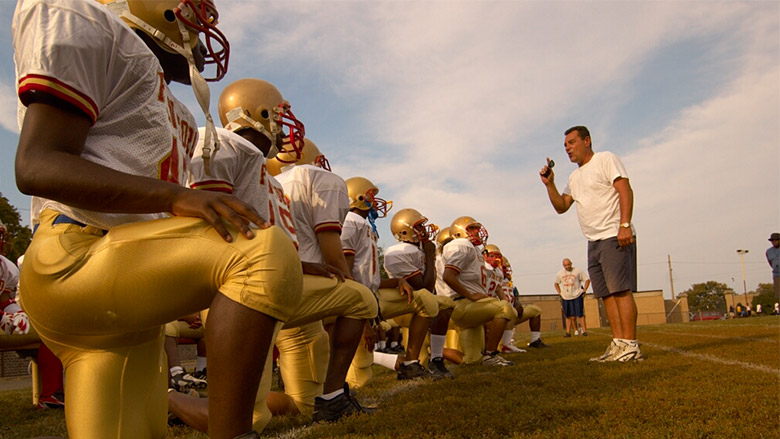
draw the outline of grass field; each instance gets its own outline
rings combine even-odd
[[[780,438],[780,317],[768,316],[754,318],[639,327],[639,337],[646,360],[640,363],[616,364],[589,363],[588,358],[602,353],[610,340],[607,328],[592,330],[589,337],[563,338],[561,332],[542,333],[543,339],[552,347],[508,356],[518,364],[513,368],[489,368],[477,366],[452,367],[457,379],[437,382],[399,382],[391,372],[375,366],[375,381],[358,394],[361,401],[380,405],[382,411],[372,416],[355,416],[330,425],[311,425],[303,416],[274,419],[264,432],[267,437],[289,438],[486,438]],[[51,435],[66,437],[62,411],[39,412],[29,406],[29,389],[0,392],[0,438],[23,438]],[[207,436],[184,427],[169,428],[169,438],[203,438]]]

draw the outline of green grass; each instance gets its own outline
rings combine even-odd
[[[768,317],[639,327],[639,337],[646,360],[640,363],[602,364],[588,362],[589,357],[602,354],[610,338],[607,328],[591,330],[589,337],[563,338],[561,332],[543,333],[543,339],[552,347],[508,356],[518,364],[514,367],[493,369],[477,366],[452,367],[458,378],[452,381],[399,383],[393,373],[375,366],[375,381],[358,394],[361,401],[380,404],[381,411],[375,415],[347,418],[336,424],[312,425],[301,416],[274,419],[263,434],[270,437],[321,438],[325,437],[409,439],[414,438],[703,438],[743,437],[750,438],[777,438],[780,433],[780,317]],[[29,407],[29,389],[0,392],[3,414],[0,418],[0,438],[66,435],[62,412],[39,412]],[[169,428],[170,438],[203,438],[207,436],[184,427]]]

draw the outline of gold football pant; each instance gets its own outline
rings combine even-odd
[[[177,321],[166,323],[164,331],[165,336],[196,340],[202,339],[205,335],[205,326],[202,325],[197,328],[192,329],[186,321]]]
[[[326,317],[341,317],[363,320],[374,318],[377,314],[377,303],[371,291],[360,283],[350,280],[341,282],[334,278],[310,275],[303,275],[303,298],[289,321],[285,323],[276,340],[276,345],[280,352],[279,365],[285,387],[285,393],[292,398],[302,414],[311,415],[315,397],[322,394],[330,356],[329,336],[323,327],[321,320]],[[264,370],[255,405],[253,428],[259,432],[266,426],[272,416],[264,400],[271,386],[271,367]]]
[[[520,324],[534,317],[541,315],[542,309],[535,305],[527,305],[523,307],[523,315],[515,319],[515,325]]]
[[[455,307],[452,314],[451,321],[460,328],[459,341],[460,349],[464,354],[463,362],[467,364],[477,363],[481,360],[484,347],[484,332],[483,325],[497,317],[512,321],[516,319],[517,313],[510,303],[490,297],[474,301],[465,298],[455,301]]]
[[[52,224],[58,213],[46,209],[40,216],[40,225],[26,254],[21,275],[25,286],[22,296],[23,305],[42,339],[62,361],[66,372],[67,403],[66,418],[70,438],[162,438],[166,432],[167,399],[166,394],[167,368],[162,349],[163,324],[208,307],[218,291],[233,300],[282,322],[288,320],[300,300],[302,277],[300,262],[293,244],[278,226],[255,231],[256,238],[248,241],[231,228],[235,241],[227,244],[207,223],[199,219],[179,217],[127,224],[113,228],[105,235],[94,227],[69,224]]]
[[[415,314],[425,318],[435,317],[439,311],[439,305],[435,296],[425,289],[415,290],[410,304],[407,297],[401,294],[397,288],[384,288],[378,290],[376,294],[379,302],[379,307],[383,318],[390,319],[408,314]],[[358,347],[347,375],[347,382],[351,388],[358,389],[368,384],[372,379],[373,375],[371,367],[373,363],[373,354],[367,350],[362,342]]]

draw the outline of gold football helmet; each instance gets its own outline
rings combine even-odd
[[[434,224],[425,224],[429,220],[416,210],[411,208],[406,208],[397,212],[393,217],[391,221],[391,231],[394,237],[399,241],[404,242],[415,243],[433,241],[438,230],[438,226]]]
[[[508,258],[504,256],[502,256],[502,268],[504,276],[511,281],[512,279],[512,270],[510,262]]]
[[[267,137],[271,143],[271,147],[265,156],[272,159],[278,153],[286,153],[297,158],[302,154],[298,146],[304,144],[303,140],[305,133],[304,125],[290,110],[290,105],[274,85],[262,79],[246,78],[235,81],[227,86],[221,93],[218,104],[218,110],[221,122],[226,129],[236,132],[248,128],[254,129]],[[296,141],[280,144],[280,134],[287,137],[291,137]],[[283,133],[286,126],[288,133]]]
[[[472,217],[468,216],[462,216],[453,221],[450,227],[450,232],[454,238],[466,238],[475,246],[487,243],[488,233],[484,226]]]
[[[346,180],[347,189],[350,202],[350,209],[354,208],[365,211],[374,208],[378,214],[377,218],[384,218],[392,207],[392,201],[387,201],[376,196],[380,191],[372,182],[365,178],[361,177],[353,177]]]
[[[486,262],[495,268],[501,266],[503,257],[501,252],[497,245],[491,244],[487,244],[483,252],[484,257]]]
[[[440,229],[438,233],[436,238],[436,242],[440,250],[445,245],[454,239],[450,232],[450,227],[446,227],[441,229]]]
[[[277,154],[274,158],[266,160],[266,165],[269,173],[274,176],[281,173],[282,168],[291,165],[299,165],[308,164],[316,166],[331,172],[330,165],[326,157],[320,151],[314,142],[307,138],[303,138],[303,146],[300,150],[300,155],[294,154],[287,152]],[[289,138],[284,138],[284,149],[287,150],[292,147],[287,145]]]
[[[151,37],[160,47],[169,52],[182,54],[182,51],[194,49],[198,43],[200,32],[205,37],[204,46],[206,50],[204,57],[205,64],[215,64],[216,68],[215,76],[206,80],[213,81],[220,80],[227,72],[229,53],[229,41],[217,27],[219,14],[212,0],[98,0],[123,19],[131,28],[139,30]]]

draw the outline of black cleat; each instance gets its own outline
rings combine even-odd
[[[529,343],[528,344],[529,347],[538,348],[545,348],[550,347],[544,343],[541,339],[537,339],[536,341]]]
[[[444,363],[444,359],[441,357],[437,357],[439,358],[434,358],[429,361],[429,368],[431,372],[434,376],[438,376],[444,378],[454,379],[454,375],[447,369]]]
[[[405,366],[402,362],[399,366],[399,370],[397,374],[397,380],[404,380],[422,378],[428,378],[439,379],[443,377],[434,376],[430,371],[425,368],[418,362],[415,362]]]
[[[344,393],[330,400],[326,400],[320,397],[315,397],[313,417],[313,422],[335,422],[344,416],[348,416],[353,414],[364,413],[370,414],[377,410],[375,407],[362,407],[350,392],[349,386],[345,382],[344,387]]]

